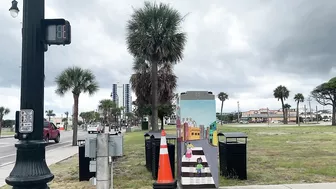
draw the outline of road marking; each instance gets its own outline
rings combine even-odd
[[[65,146],[66,144],[72,142],[70,141],[64,141],[66,142],[55,144],[51,144],[53,145],[46,146],[46,149],[51,150],[59,148]],[[3,156],[0,156],[0,159],[7,158],[7,157],[16,156],[16,152],[15,154],[11,154]],[[55,147],[56,148],[51,148],[51,147]]]
[[[17,155],[15,154],[8,154],[10,155],[2,156],[0,158],[1,159],[9,157]]]
[[[15,162],[14,160],[13,162],[9,162],[2,164],[0,164],[0,167],[2,167],[12,164],[16,163]]]

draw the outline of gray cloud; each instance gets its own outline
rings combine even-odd
[[[307,82],[307,78],[314,80],[314,84],[332,77],[330,69],[336,68],[336,64],[334,63],[336,46],[334,34],[336,30],[335,12],[336,2],[331,0],[320,2],[312,0],[283,2],[284,1],[252,0],[248,1],[244,0],[218,0],[211,3],[201,0],[193,1],[166,1],[179,10],[183,14],[188,14],[182,26],[188,37],[184,60],[176,66],[175,72],[178,77],[178,85],[180,90],[210,90],[215,92],[226,91],[234,98],[238,98],[240,93],[258,93],[255,98],[272,98],[272,91],[263,90],[257,91],[264,82],[270,84],[274,83],[274,89],[280,80],[274,80],[274,75],[283,79],[300,80],[299,84],[291,86],[293,91],[302,90],[309,91],[315,86],[311,83],[302,88],[302,83]],[[120,54],[120,50],[126,51],[125,41],[126,23],[132,12],[132,6],[136,8],[142,6],[144,2],[132,0],[116,2],[81,0],[48,0],[46,4],[53,9],[58,17],[64,17],[71,22],[73,30],[73,43],[65,47],[58,47],[52,46],[46,54],[46,86],[54,86],[54,79],[62,70],[70,66],[76,65],[91,69],[96,75],[101,87],[108,88],[117,81],[128,82],[131,74],[132,58],[128,53]],[[0,87],[6,87],[12,85],[20,86],[20,66],[21,57],[19,34],[13,34],[13,32],[20,32],[20,25],[9,18],[0,16],[0,23],[9,29],[0,31],[0,49],[2,53],[0,64],[4,65],[0,71]],[[104,34],[105,38],[100,38],[90,47],[85,45],[91,39]],[[97,24],[103,26],[95,33],[90,33]],[[117,44],[105,45],[101,47],[106,40]],[[264,78],[269,78],[255,81],[250,78]],[[109,57],[101,50],[110,51]],[[110,59],[118,56],[122,58]]]

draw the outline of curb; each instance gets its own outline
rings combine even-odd
[[[1,136],[0,139],[7,138],[14,138],[14,135],[10,135],[6,136]]]

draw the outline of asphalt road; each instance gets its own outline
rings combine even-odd
[[[14,163],[15,163],[16,157],[16,149],[14,145],[18,140],[13,138],[4,138],[0,139],[0,167]],[[50,141],[46,148],[46,151],[53,149],[59,148],[73,144],[72,143],[72,131],[61,131],[61,139],[60,143],[56,144],[54,141]],[[85,139],[88,134],[84,131],[80,130],[78,130],[78,139]],[[90,134],[91,137],[95,134]]]

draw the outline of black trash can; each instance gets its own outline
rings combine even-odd
[[[153,179],[157,179],[158,167],[160,150],[161,132],[161,131],[154,132],[153,131],[145,133],[144,138],[145,136],[145,148],[146,168],[153,173],[152,174]],[[174,179],[175,177],[175,154],[176,136],[174,135],[167,134],[166,136],[168,148],[168,153],[169,153],[171,168],[173,173]]]
[[[143,121],[141,124],[142,131],[143,130],[148,130],[148,121]]]
[[[145,142],[145,153],[146,167],[148,171],[152,171],[152,139],[149,137],[152,136],[148,133],[146,133],[144,134]]]
[[[160,139],[153,139],[152,146],[153,155],[152,162],[152,177],[155,181],[157,179],[158,175],[159,162],[160,152]],[[170,143],[167,143],[169,157],[171,168],[173,174],[173,178],[175,178],[175,145]]]
[[[95,173],[94,172],[90,172],[89,167],[91,158],[85,157],[85,144],[82,144],[78,146],[79,148],[79,154],[78,152],[79,158],[79,181],[89,181],[90,178],[95,177]]]
[[[247,179],[247,136],[245,133],[237,132],[233,132],[229,133],[218,133],[218,136],[224,136],[226,140],[222,141],[219,141],[218,148],[219,146],[219,155],[220,171],[220,175],[221,175],[227,178],[231,178],[244,180]]]

